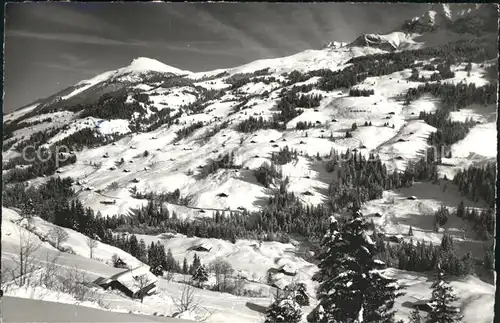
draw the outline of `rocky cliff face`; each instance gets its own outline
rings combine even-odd
[[[349,45],[351,46],[366,47],[364,46],[370,47],[374,47],[382,50],[389,51],[397,50],[397,46],[386,38],[380,35],[374,34],[365,34],[360,36],[354,41]]]
[[[467,33],[475,35],[479,33],[494,30],[498,19],[498,7],[492,4],[462,4],[451,6],[447,4],[434,5],[432,9],[420,16],[404,22],[402,29],[405,33],[421,33],[434,32],[439,29],[448,29],[456,33]]]

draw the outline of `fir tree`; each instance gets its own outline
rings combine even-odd
[[[144,240],[142,239],[141,238],[139,242],[139,246],[138,248],[139,252],[138,259],[143,262],[147,262],[147,248]]]
[[[325,313],[324,309],[322,305],[317,305],[307,316],[307,321],[313,323],[320,323],[326,322]]]
[[[165,252],[163,244],[159,243],[155,244],[156,243],[152,242],[148,250],[148,263],[151,268],[151,272],[157,276],[162,275],[165,268],[166,259]]]
[[[200,265],[201,265],[201,261],[195,252],[193,259],[193,262],[190,268],[190,274],[193,275],[195,274],[195,272]]]
[[[294,293],[294,300],[301,306],[309,306],[310,303],[309,298],[309,297],[306,292],[306,287],[304,283],[298,283],[296,289]]]
[[[183,262],[182,273],[184,274],[188,274],[189,270],[188,263],[187,264],[187,260],[185,257]]]
[[[200,265],[195,271],[195,272],[192,279],[193,279],[193,281],[197,282],[198,286],[201,286],[204,282],[208,281],[208,274],[206,269],[204,265]]]
[[[139,249],[139,243],[136,236],[134,235],[132,235],[129,240],[129,253],[133,256],[137,258],[139,257],[140,250]]]
[[[174,271],[175,269],[175,259],[173,256],[171,249],[169,248],[166,255],[166,261],[165,270],[168,271]]]
[[[445,233],[442,238],[440,248],[442,252],[446,252],[453,251],[454,248],[453,239],[449,234]]]
[[[423,323],[420,315],[420,311],[416,308],[410,313],[409,319],[409,323]]]
[[[320,282],[317,297],[325,311],[325,317],[327,321],[340,322],[353,322],[360,319],[366,322],[393,322],[394,316],[393,308],[395,298],[401,294],[397,292],[396,280],[385,277],[376,269],[382,262],[374,259],[375,245],[369,238],[366,233],[369,224],[355,212],[352,219],[345,224],[340,233],[338,222],[332,217],[329,231],[325,236],[322,242],[322,250],[319,255],[320,262],[319,266],[320,271],[314,278]]]
[[[413,236],[413,230],[412,226],[410,226],[408,234],[408,236],[411,236],[409,237]]]
[[[443,271],[439,268],[437,276],[437,280],[431,285],[432,291],[431,303],[433,307],[432,311],[429,313],[427,323],[457,323],[461,322],[462,317],[451,304],[451,303],[459,299],[453,294],[453,288],[444,280],[444,276]]]
[[[303,314],[299,304],[295,300],[290,297],[281,299],[277,299],[269,308],[266,313],[266,318],[265,323],[298,323],[301,319]]]
[[[458,217],[463,218],[464,218],[465,214],[465,206],[463,201],[461,201],[458,205],[457,207],[456,214]]]

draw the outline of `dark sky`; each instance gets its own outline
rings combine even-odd
[[[351,41],[362,33],[385,33],[399,26],[404,20],[420,14],[429,8],[426,4],[412,4],[278,3],[59,3],[9,3],[6,7],[5,41],[4,112],[10,112],[39,98],[46,97],[66,87],[104,72],[128,65],[136,57],[149,57],[178,68],[194,71],[203,71],[236,66],[258,59],[286,56],[308,49],[317,49],[330,40]]]

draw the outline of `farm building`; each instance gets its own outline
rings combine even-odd
[[[208,252],[213,248],[208,245],[204,243],[201,244],[197,245],[196,245],[189,248],[188,250],[202,252]]]
[[[289,264],[285,264],[277,268],[272,268],[268,269],[268,276],[271,277],[276,277],[280,275],[293,276],[295,276],[297,273],[296,269],[294,268]]]
[[[100,201],[101,204],[109,205],[113,205],[116,204],[116,200],[112,200],[114,201]]]
[[[119,290],[129,297],[141,299],[146,296],[152,295],[155,291],[158,278],[150,272],[148,266],[141,266],[133,269],[124,271],[107,278],[100,277],[93,282],[105,289],[111,288]]]

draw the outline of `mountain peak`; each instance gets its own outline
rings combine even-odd
[[[322,49],[329,48],[333,49],[337,49],[346,45],[348,44],[346,42],[330,41],[330,42],[323,45],[322,48]]]
[[[128,70],[132,72],[147,72],[152,71],[165,73],[184,74],[190,74],[191,72],[179,69],[165,64],[157,60],[145,57],[139,57],[134,59],[133,59],[130,65],[124,68],[124,69]]]
[[[479,30],[487,30],[491,29],[492,21],[496,21],[495,12],[494,7],[489,4],[464,3],[462,4],[437,4],[432,6],[430,10],[426,12],[422,15],[405,22],[403,26],[403,31],[411,33],[420,33],[434,31],[438,28],[449,28],[459,33],[468,32],[473,34]]]

